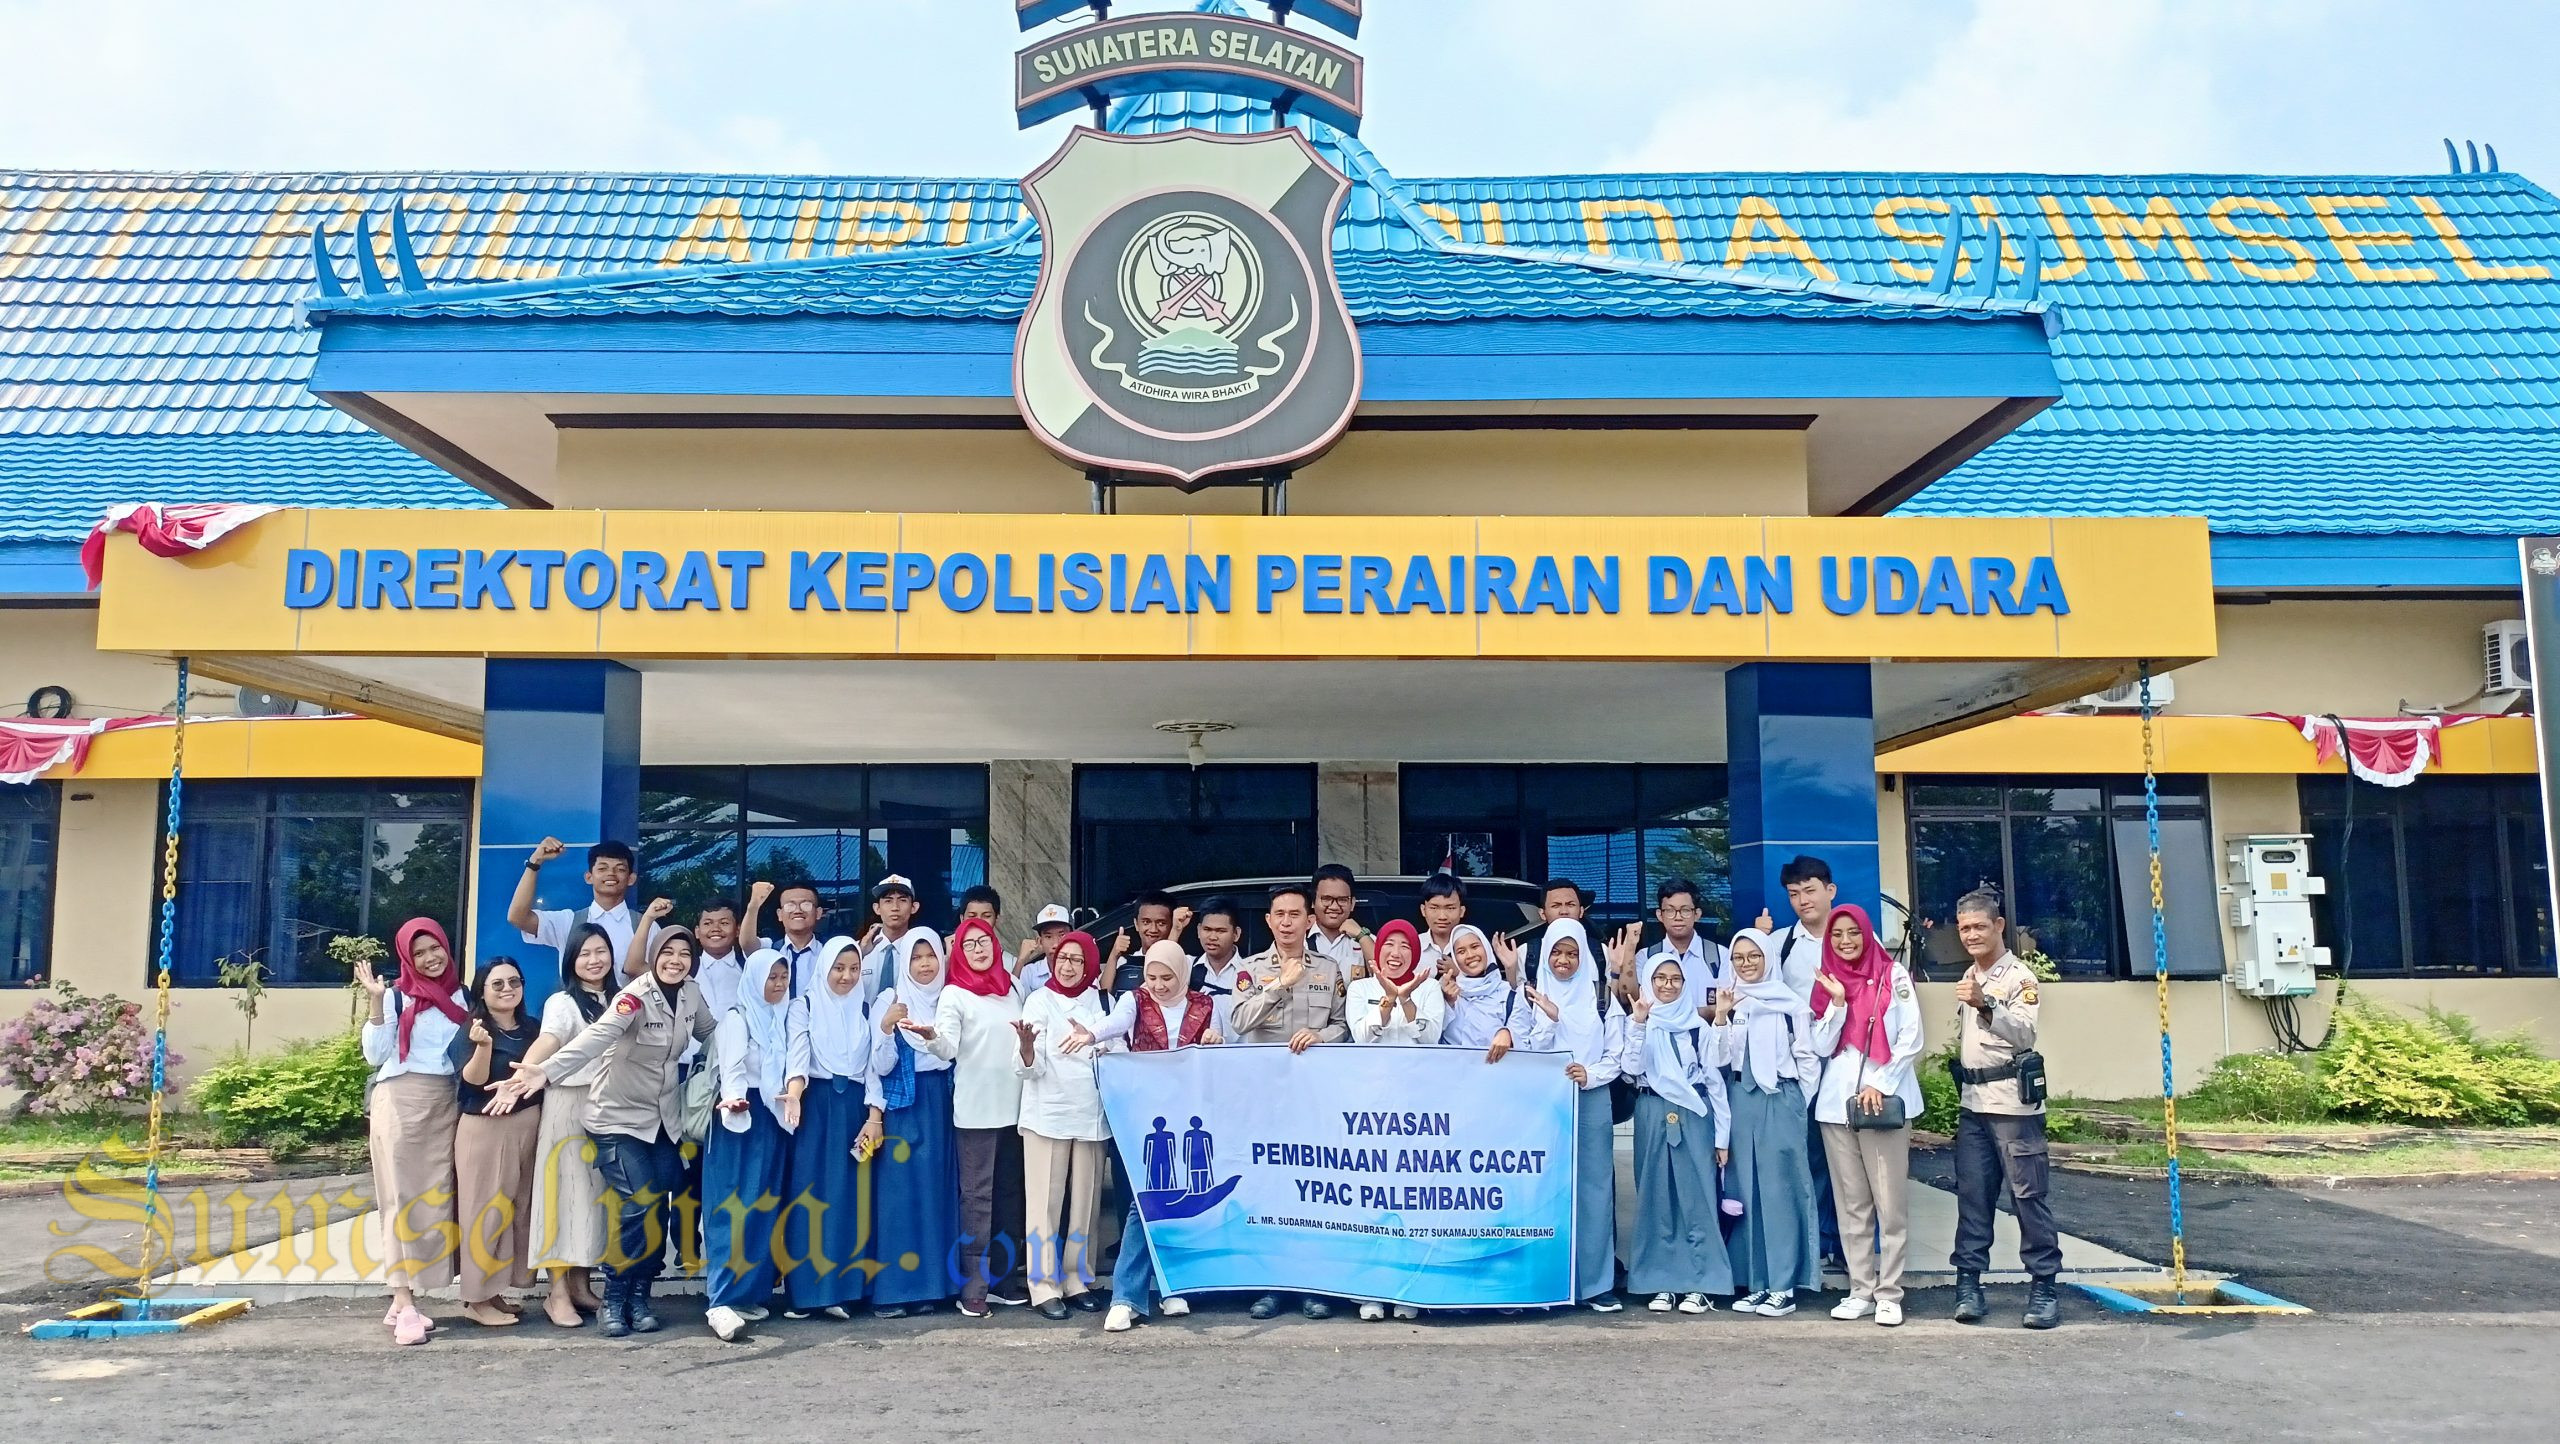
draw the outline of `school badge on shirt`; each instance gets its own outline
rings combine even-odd
[[[1033,434],[1078,466],[1155,474],[1186,490],[1221,472],[1249,472],[1296,464],[1323,452],[1343,433],[1360,392],[1361,358],[1353,323],[1334,276],[1330,236],[1350,183],[1295,129],[1232,136],[1194,130],[1122,136],[1081,128],[1023,184],[1042,236],[1042,273],[1016,337],[1016,402]]]

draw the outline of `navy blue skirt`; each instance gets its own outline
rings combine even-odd
[[[749,1091],[746,1130],[732,1132],[715,1113],[703,1166],[703,1229],[708,1301],[713,1307],[754,1307],[771,1294],[777,1281],[773,1244],[792,1140],[765,1105],[759,1091]]]
[[[873,1204],[871,1242],[864,1255],[873,1264],[870,1297],[875,1308],[949,1299],[957,1293],[953,1262],[960,1233],[958,1163],[952,1119],[952,1071],[917,1071],[913,1105],[886,1114],[884,1144],[869,1163]]]
[[[864,1297],[868,1280],[862,1264],[870,1204],[861,1187],[861,1171],[851,1152],[868,1113],[861,1079],[811,1077],[806,1083],[799,1126],[792,1138],[787,1197],[778,1262],[785,1267],[783,1283],[793,1308],[802,1311],[857,1304]]]

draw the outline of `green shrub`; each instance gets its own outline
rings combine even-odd
[[[262,1144],[285,1154],[316,1144],[361,1136],[365,1129],[366,1090],[370,1071],[363,1058],[359,1038],[352,1033],[335,1038],[292,1042],[279,1052],[259,1055],[236,1054],[205,1072],[193,1085],[194,1101],[212,1123],[217,1141],[223,1145]]]
[[[1917,1066],[1925,1107],[1915,1126],[1922,1129],[1953,1136],[1958,1126],[1960,1088],[1948,1071],[1948,1063],[1955,1055],[1955,1045],[1951,1042],[1921,1059]]]
[[[2360,998],[2342,997],[2335,1013],[2322,1090],[2331,1112],[2368,1121],[2422,1125],[2516,1125],[2550,1115],[2552,1078],[2549,1065],[2504,1039],[2483,1043],[2470,1021],[2435,1012],[2417,1018]]]
[[[2181,1115],[2199,1122],[2244,1120],[2277,1123],[2318,1121],[2329,1113],[2318,1077],[2302,1060],[2269,1052],[2226,1055],[2181,1102]]]

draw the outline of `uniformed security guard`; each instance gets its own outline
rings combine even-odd
[[[1344,999],[1347,978],[1337,963],[1307,948],[1306,937],[1313,915],[1313,890],[1309,884],[1285,883],[1271,889],[1266,919],[1274,946],[1247,960],[1238,986],[1245,988],[1230,1014],[1238,1043],[1284,1044],[1297,1054],[1318,1043],[1342,1042],[1349,1038]],[[1257,1320],[1273,1318],[1282,1306],[1282,1296],[1270,1293],[1253,1300],[1248,1313]],[[1301,1302],[1301,1313],[1312,1320],[1331,1316],[1331,1303],[1321,1296],[1307,1295]]]
[[[1987,888],[1966,894],[1956,905],[1957,934],[1972,964],[1957,985],[1959,1044],[1951,1069],[1960,1087],[1960,1116],[1955,1145],[1959,1219],[1952,1262],[1957,1274],[1956,1321],[1977,1322],[1988,1314],[1980,1277],[1988,1263],[1998,1191],[2006,1181],[2021,1231],[2020,1253],[2032,1281],[2023,1323],[2030,1329],[2050,1329],[2061,1322],[2056,1277],[2063,1261],[2048,1199],[2049,1170],[2044,1122],[2045,1083],[2042,1056],[2036,1052],[2038,992],[2035,974],[2007,947],[2007,927],[1998,894]]]
[[[614,1197],[616,1247],[607,1260],[602,1333],[609,1338],[656,1331],[662,1326],[650,1308],[650,1290],[663,1266],[669,1226],[669,1199],[683,1187],[680,1059],[692,1042],[710,1037],[718,1023],[691,975],[697,946],[690,930],[672,926],[659,935],[650,973],[624,986],[604,1013],[538,1067],[519,1064],[517,1074],[499,1087],[490,1111],[499,1113],[602,1057],[604,1063],[589,1092],[583,1125],[596,1148],[598,1173]]]

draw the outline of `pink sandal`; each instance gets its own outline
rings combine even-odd
[[[404,1346],[421,1345],[427,1341],[433,1323],[420,1311],[412,1308],[401,1312],[394,1328],[395,1343]]]

